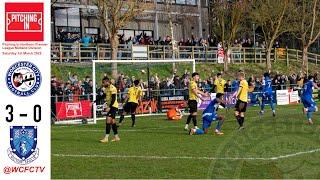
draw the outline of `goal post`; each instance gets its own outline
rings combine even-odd
[[[192,72],[196,72],[196,68],[195,59],[158,59],[152,60],[154,59],[149,59],[147,60],[92,60],[92,73],[93,91],[93,102],[97,101],[96,100],[97,90],[97,80],[96,72],[97,74],[97,67],[96,67],[98,63],[110,64],[113,63],[122,64],[126,64],[126,63],[133,66],[133,62],[135,64],[151,65],[152,64],[161,64],[165,63],[169,64],[176,63],[191,63],[192,65]],[[93,123],[96,124],[97,122],[97,104],[95,103],[93,103]],[[176,67],[179,68],[179,64],[176,64]]]

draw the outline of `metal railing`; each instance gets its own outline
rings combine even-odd
[[[58,63],[67,62],[79,62],[95,60],[111,60],[111,48],[109,44],[91,44],[87,45],[75,42],[77,43],[51,43],[51,60]],[[148,59],[172,59],[174,53],[176,58],[192,58],[199,62],[207,62],[218,63],[218,47],[190,46],[178,46],[177,50],[173,51],[171,46],[161,45],[146,45],[147,49],[147,55]],[[266,50],[261,48],[246,48],[232,47],[229,56],[230,63],[265,63],[266,59]],[[286,61],[288,66],[291,62],[302,62],[302,50],[279,48],[277,49],[272,49],[271,56],[272,61]],[[131,46],[126,44],[119,45],[117,59],[122,60],[130,60],[134,59],[132,55],[133,52]],[[308,53],[307,56],[310,63],[318,64],[320,59],[320,55],[312,53]]]

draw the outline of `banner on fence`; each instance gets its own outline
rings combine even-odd
[[[230,108],[235,106],[237,99],[237,91],[232,91],[234,92],[226,92],[224,96],[224,100],[225,100],[226,107]]]
[[[276,91],[277,105],[285,105],[289,104],[289,94],[288,90],[278,90]]]
[[[187,107],[187,101],[186,101],[184,96],[161,96],[160,99],[160,108],[163,113],[169,109],[173,109],[178,107],[182,109],[183,109]]]
[[[276,91],[277,105],[283,105],[294,104],[298,104],[300,99],[299,94],[298,96],[298,91],[295,91],[291,89],[287,89],[289,90],[278,90]]]
[[[136,110],[137,115],[138,114],[153,113],[154,113],[158,111],[158,105],[157,107],[158,101],[154,99],[149,99],[151,100],[144,100],[141,102],[140,103]]]
[[[57,102],[56,105],[56,112],[57,120],[64,120],[80,118],[91,118],[92,114],[91,107],[91,102],[88,100],[82,100],[84,101],[74,102]]]
[[[298,92],[299,91],[295,91],[291,89],[288,90],[289,94],[289,104],[298,104],[300,100],[300,98]]]

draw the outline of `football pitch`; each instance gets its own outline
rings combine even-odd
[[[292,105],[288,106],[277,106],[277,116],[273,118],[268,106],[265,114],[260,120],[257,107],[249,107],[246,114],[245,125],[246,129],[240,133],[237,129],[238,125],[233,115],[233,109],[218,111],[226,116],[222,131],[226,134],[219,136],[213,134],[212,127],[208,135],[194,135],[190,136],[183,130],[186,119],[186,114],[181,121],[168,121],[165,116],[137,117],[136,127],[131,128],[131,118],[125,118],[125,123],[119,128],[120,142],[110,142],[106,144],[99,143],[99,139],[103,137],[105,129],[104,121],[100,121],[95,125],[53,125],[51,137],[52,149],[52,179],[83,178],[87,179],[108,178],[151,178],[155,179],[164,178],[194,179],[223,178],[270,178],[274,179],[285,178],[291,178],[300,179],[305,178],[320,179],[320,112],[315,113],[313,117],[314,125],[305,125],[306,119],[302,112],[302,105]],[[201,116],[198,114],[198,123],[201,123]]]

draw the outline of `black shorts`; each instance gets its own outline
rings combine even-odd
[[[237,100],[235,107],[236,111],[239,112],[246,112],[247,104],[247,102],[244,102],[240,100]]]
[[[113,118],[114,119],[115,119],[117,111],[118,111],[118,108],[113,107],[112,106],[106,116],[109,117]]]
[[[129,113],[134,114],[136,110],[136,109],[138,106],[138,104],[133,102],[127,102],[124,106],[123,108],[126,113]]]
[[[188,102],[189,112],[192,113],[197,112],[197,101],[195,100],[189,100]]]

